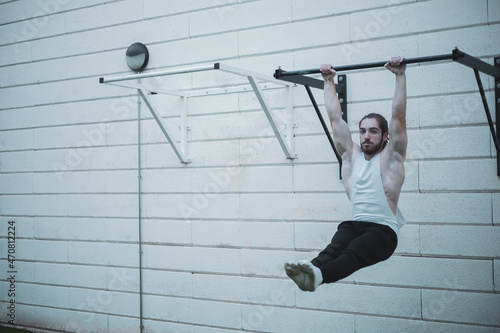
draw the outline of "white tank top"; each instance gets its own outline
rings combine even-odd
[[[352,206],[353,220],[357,221],[372,222],[388,226],[394,230],[397,235],[399,230],[406,222],[398,209],[396,216],[389,205],[384,191],[380,171],[380,153],[376,155],[370,160],[366,160],[363,153],[360,153],[357,158],[354,164],[351,178],[350,191],[350,199]]]

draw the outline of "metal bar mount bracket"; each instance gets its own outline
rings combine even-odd
[[[500,120],[500,77],[496,76],[495,77],[495,103],[496,125],[496,135],[497,143],[500,142],[500,128],[499,124]],[[497,146],[497,174],[500,178],[500,153]],[[497,69],[500,70],[500,57],[496,57],[495,59],[494,57],[494,64]]]
[[[500,178],[500,137],[498,121],[500,118],[500,58],[494,58],[494,65],[491,65],[475,57],[469,55],[456,48],[451,53],[439,55],[405,59],[402,64],[408,64],[447,60],[452,60],[473,69],[475,74],[480,93],[482,98],[492,137],[497,153],[497,173]],[[285,71],[279,68],[275,71],[274,76],[277,80],[281,80],[305,86],[307,90],[314,108],[317,109],[316,103],[310,91],[309,87],[323,89],[323,81],[305,75],[312,74],[320,74],[320,68],[290,71]],[[496,131],[491,116],[480,79],[479,71],[495,78],[495,97],[496,123]],[[343,115],[347,120],[347,114],[346,77],[338,76],[339,84],[336,85],[339,101],[344,100],[341,103]],[[388,62],[386,61],[340,66],[334,66],[336,72],[382,67]],[[329,131],[326,127],[319,111],[315,110],[318,115],[337,158],[340,166],[342,162],[336,150]],[[344,81],[344,87],[341,86],[341,81]]]
[[[293,122],[293,104],[292,83],[276,81],[270,76],[230,66],[220,63],[193,67],[181,68],[152,72],[106,78],[102,77],[98,80],[102,84],[108,84],[136,90],[144,102],[180,161],[185,164],[190,163],[191,159],[187,155],[187,98],[192,97],[254,91],[260,104],[287,159],[294,159],[298,157],[294,152],[293,138],[294,138],[293,130],[295,126]],[[184,91],[155,86],[130,81],[163,76],[199,72],[217,70],[245,77],[249,80],[249,85],[232,86],[224,88],[218,88]],[[154,94],[159,93],[176,96],[182,98],[180,146],[174,138],[173,134],[169,131],[150,97],[147,92]],[[280,129],[262,90],[274,89],[285,88],[286,109],[285,126],[287,131],[285,136]]]

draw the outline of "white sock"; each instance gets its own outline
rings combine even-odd
[[[307,291],[315,291],[323,281],[321,270],[310,262],[306,260],[303,260],[298,263],[300,270],[305,274],[304,286]]]

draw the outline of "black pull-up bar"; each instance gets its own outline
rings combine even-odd
[[[401,64],[408,64],[447,60],[452,60],[469,67],[473,69],[475,74],[478,86],[484,106],[494,145],[497,151],[497,173],[500,177],[500,134],[498,120],[500,117],[500,58],[495,58],[495,65],[491,65],[475,57],[469,55],[456,48],[450,54],[446,54],[405,59]],[[304,85],[321,122],[324,130],[328,138],[341,167],[342,164],[341,159],[335,147],[329,131],[321,115],[318,106],[309,87],[324,89],[324,82],[319,80],[305,75],[322,73],[319,68],[291,71],[285,71],[280,68],[275,71],[274,76],[277,79]],[[479,71],[495,78],[495,94],[497,122],[496,132],[486,100],[484,90],[479,75]],[[337,72],[382,67],[388,62],[386,61],[331,67]],[[340,84],[340,75],[337,90],[342,109],[344,119],[347,123],[347,112],[346,95],[347,91],[346,86],[346,78],[344,74],[342,77],[343,84]]]
[[[492,66],[482,61],[463,52],[456,48],[451,53],[439,55],[411,58],[405,59],[401,64],[408,64],[429,62],[447,60],[454,60],[472,68],[476,68],[480,71],[493,76],[500,78],[500,69],[492,67]],[[377,62],[339,66],[333,66],[332,68],[337,72],[382,67],[389,61],[381,61]],[[278,79],[289,76],[316,74],[320,74],[320,68],[314,68],[316,69],[311,69],[291,71],[284,71],[280,69],[276,70],[274,75],[276,79]]]
[[[339,66],[335,66],[331,67],[337,72],[340,72],[353,70],[373,68],[379,67],[383,67],[388,61],[381,61],[379,62],[366,63],[360,64]],[[427,62],[443,60],[453,60],[453,54],[444,54],[442,55],[432,56],[413,58],[405,59],[401,64],[407,64]],[[319,74],[321,69],[316,68],[315,69],[311,69],[292,71],[280,71],[279,77],[298,75]]]

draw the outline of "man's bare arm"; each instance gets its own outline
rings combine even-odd
[[[325,106],[331,123],[334,143],[340,155],[341,155],[344,160],[346,151],[350,157],[352,155],[353,147],[353,143],[350,131],[348,125],[342,118],[341,106],[337,96],[334,80],[335,72],[330,65],[322,65],[320,68],[324,81],[324,92]]]
[[[401,162],[405,160],[406,154],[407,142],[406,119],[407,100],[406,85],[406,74],[405,76],[406,65],[401,65],[401,63],[404,59],[404,57],[394,57],[384,66],[389,70],[395,74],[396,78],[395,90],[392,107],[392,114],[389,126],[390,140],[390,145],[393,157],[394,158]]]

